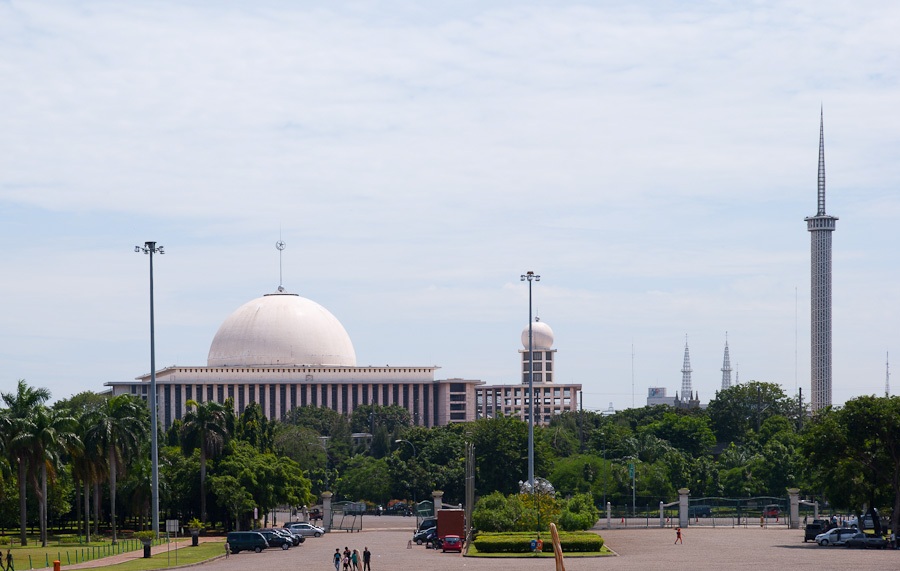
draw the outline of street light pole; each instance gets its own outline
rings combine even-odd
[[[416,523],[417,528],[418,526],[418,514],[417,495],[416,488],[417,480],[414,472],[413,477],[413,496],[415,509]],[[416,449],[413,443],[406,439],[397,439],[394,443],[399,443],[404,442],[410,445],[412,449],[414,459],[417,455]]]
[[[534,402],[533,379],[533,328],[532,305],[532,281],[540,281],[540,275],[536,275],[533,271],[529,271],[525,274],[521,275],[520,281],[528,281],[529,305],[528,337],[529,361],[528,381],[529,393],[529,423],[528,446],[528,482],[533,494],[535,485],[534,472]]]
[[[151,507],[152,529],[157,538],[159,533],[159,505],[158,482],[158,450],[157,425],[158,419],[155,356],[154,294],[153,261],[153,254],[157,253],[161,255],[165,254],[163,246],[156,246],[156,242],[146,241],[143,247],[135,245],[135,252],[142,252],[149,256],[150,298],[150,357],[151,373],[149,403],[151,426]]]

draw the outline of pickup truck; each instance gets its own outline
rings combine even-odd
[[[828,520],[820,519],[815,519],[805,526],[804,535],[804,542],[811,541],[815,541],[816,536],[829,530],[830,528],[830,524]]]

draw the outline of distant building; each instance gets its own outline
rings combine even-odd
[[[653,406],[662,405],[675,406],[676,397],[672,396],[672,397],[667,396],[667,389],[664,387],[651,387],[648,389],[647,406]]]
[[[579,384],[554,384],[554,377],[557,373],[556,362],[557,350],[553,348],[554,338],[552,329],[537,317],[532,325],[533,383],[535,402],[535,424],[542,425],[549,424],[553,417],[566,411],[578,411],[578,398],[583,387]],[[524,348],[519,350],[522,385],[493,385],[476,387],[476,417],[481,418],[491,418],[500,413],[527,421],[530,406],[528,393],[529,373],[529,331],[526,325],[521,337]]]

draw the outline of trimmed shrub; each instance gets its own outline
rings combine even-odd
[[[476,549],[482,553],[531,553],[530,541],[534,538],[533,534],[523,533],[505,533],[501,534],[487,533],[480,533],[473,543]],[[563,553],[599,552],[604,544],[604,540],[601,536],[591,533],[582,532],[580,533],[560,533],[560,542]],[[552,553],[554,548],[548,535],[543,542],[542,553]]]

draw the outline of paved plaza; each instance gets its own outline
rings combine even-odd
[[[860,550],[820,547],[812,543],[803,544],[803,530],[788,530],[783,527],[757,528],[685,528],[683,545],[673,545],[676,533],[671,528],[598,530],[618,556],[599,558],[566,558],[567,571],[606,569],[617,570],[668,570],[688,569],[696,571],[737,569],[805,571],[818,571],[834,569],[890,569],[900,567],[900,551]],[[260,554],[243,552],[205,564],[212,571],[245,571],[256,569],[268,571],[333,570],[332,558],[335,548],[343,550],[345,546],[362,551],[366,545],[373,554],[372,571],[523,571],[554,570],[554,559],[474,558],[436,551],[420,546],[406,547],[415,525],[412,518],[393,517],[365,518],[363,531],[355,533],[337,531],[320,538],[308,538],[304,544],[288,551],[268,550]]]

